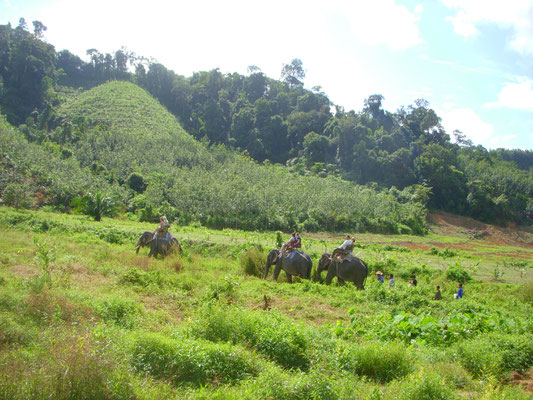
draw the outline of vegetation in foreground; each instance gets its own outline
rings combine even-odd
[[[368,262],[371,272],[365,291],[358,291],[350,284],[340,286],[300,280],[293,284],[260,279],[266,250],[275,245],[276,232],[257,233],[228,230],[216,231],[194,226],[173,226],[172,230],[183,243],[184,253],[161,260],[147,259],[146,250],[135,256],[134,248],[137,235],[151,225],[104,217],[100,223],[86,217],[40,211],[19,211],[2,206],[0,216],[0,278],[0,398],[11,399],[158,399],[162,398],[193,399],[355,399],[526,399],[532,396],[512,382],[533,368],[533,287],[528,264],[532,249],[494,246],[489,258],[474,250],[489,243],[480,240],[471,244],[472,251],[416,250],[393,244],[398,238],[367,234],[358,236],[357,254]],[[322,251],[338,244],[338,238],[323,234],[304,238],[304,245],[315,261]],[[378,284],[373,276],[377,270],[396,275],[396,288],[392,290]],[[452,300],[458,281],[465,282],[465,299]],[[504,273],[489,280],[479,279],[498,265]],[[512,252],[521,258],[525,272],[508,262]],[[410,288],[406,283],[413,272],[417,275],[419,286]],[[458,241],[462,239],[432,235],[433,242]],[[432,300],[436,284],[440,285],[444,300]],[[424,244],[428,237],[408,237],[412,243]]]

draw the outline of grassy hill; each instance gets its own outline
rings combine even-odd
[[[178,123],[169,113],[143,90],[130,83],[109,82],[68,99],[58,112],[69,120],[49,133],[51,141],[44,140],[41,145],[27,144],[27,151],[14,151],[14,143],[25,146],[15,130],[5,126],[6,134],[2,149],[7,168],[17,171],[16,175],[6,173],[5,182],[25,182],[33,191],[42,190],[40,205],[53,205],[65,210],[75,195],[104,190],[130,212],[130,216],[148,220],[157,219],[157,214],[165,214],[172,220],[184,224],[196,223],[215,228],[269,229],[318,231],[327,230],[421,233],[425,232],[424,188],[379,190],[354,184],[331,176],[323,178],[302,170],[290,173],[285,166],[256,163],[247,156],[219,146],[206,146],[182,131]],[[27,164],[28,153],[45,160],[43,165]],[[52,167],[52,163],[79,165],[73,169]],[[77,178],[65,178],[66,174],[59,175],[55,172],[66,169]],[[140,184],[135,188],[128,182],[133,173]],[[68,182],[81,180],[87,183],[74,186]],[[144,104],[150,104],[150,111],[143,112]]]
[[[93,126],[100,125],[108,127],[118,133],[126,133],[136,135],[161,136],[167,136],[180,134],[184,136],[185,132],[174,116],[166,111],[148,92],[133,83],[121,81],[112,81],[86,91],[80,92],[70,96],[58,109],[58,116],[74,121],[83,118]]]
[[[37,211],[18,211],[1,206],[0,215],[0,297],[0,398],[11,399],[303,399],[409,399],[529,399],[530,394],[510,384],[519,380],[533,365],[533,314],[531,270],[522,276],[506,261],[511,253],[524,260],[531,259],[531,250],[491,244],[488,258],[486,241],[432,234],[425,237],[358,235],[356,254],[368,262],[371,272],[364,291],[357,291],[352,284],[341,286],[298,280],[293,284],[286,283],[283,272],[278,282],[260,279],[266,254],[277,238],[274,232],[261,233],[232,230],[215,231],[200,227],[172,225],[171,231],[181,240],[185,253],[162,260],[147,259],[145,248],[137,256],[133,250],[137,234],[154,226],[131,221],[105,218],[100,224],[82,216]],[[304,235],[304,250],[312,256],[315,268],[321,252],[337,246],[340,238],[330,234]],[[373,274],[378,270],[396,275],[395,290],[379,284]],[[453,300],[458,280],[465,280],[465,299]],[[499,277],[480,279],[497,266],[505,273]],[[432,301],[435,285],[440,285],[444,300]],[[408,286],[410,274],[417,274],[418,287]],[[426,249],[432,243],[438,250]]]

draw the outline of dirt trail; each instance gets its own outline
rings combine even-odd
[[[432,232],[440,235],[465,237],[465,241],[472,240],[482,240],[491,244],[497,245],[521,247],[531,249],[533,248],[533,233],[532,229],[522,228],[511,224],[506,227],[500,227],[483,223],[474,219],[455,215],[443,212],[430,214],[428,217],[428,223],[429,227]],[[459,249],[465,246],[465,243],[453,245],[447,244],[447,247],[451,247]]]

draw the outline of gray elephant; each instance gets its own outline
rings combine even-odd
[[[283,268],[286,274],[288,283],[292,283],[292,276],[299,276],[305,279],[310,279],[312,264],[310,256],[298,250],[293,250],[292,252],[283,255],[277,259],[280,251],[280,249],[272,249],[268,254],[266,262],[264,278],[265,280],[267,278],[271,264],[275,264],[273,277],[276,282],[280,272]]]
[[[148,255],[149,257],[153,256],[157,258],[158,254],[164,257],[167,255],[176,247],[179,253],[182,253],[182,248],[178,240],[174,237],[168,231],[167,235],[159,236],[154,239],[154,234],[150,231],[146,231],[139,237],[136,248],[136,253],[138,253],[141,247],[150,246],[150,251]]]
[[[332,257],[332,253],[324,253],[319,261],[317,271],[317,280],[320,280],[322,271],[327,270],[326,280],[325,282],[328,286],[336,275],[339,285],[343,285],[346,280],[354,283],[359,290],[364,290],[364,286],[368,273],[368,267],[364,261],[350,254],[348,254],[344,260],[337,257]]]

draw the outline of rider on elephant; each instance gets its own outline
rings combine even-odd
[[[296,232],[295,236],[296,240],[293,244],[293,248],[298,249],[300,249],[302,247],[301,244],[301,240],[302,240],[300,235],[299,232]]]
[[[154,230],[153,235],[154,235],[152,240],[156,239],[158,237],[167,237],[169,234],[168,230],[170,226],[166,217],[161,215],[160,220],[160,225]]]
[[[352,255],[353,249],[355,245],[355,238],[353,237],[350,238],[350,235],[346,235],[345,240],[341,246],[336,248],[333,252],[332,255],[333,258],[339,256],[343,258],[349,255]]]
[[[273,262],[275,263],[282,255],[295,248],[300,243],[300,248],[301,246],[301,241],[299,242],[297,238],[296,237],[296,233],[292,233],[290,238],[289,241],[285,242],[282,246],[278,256]]]

